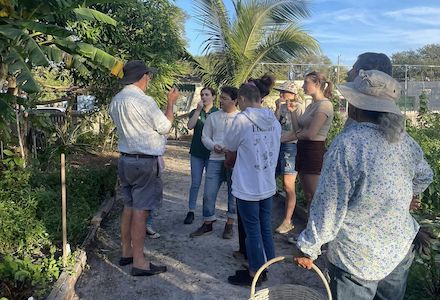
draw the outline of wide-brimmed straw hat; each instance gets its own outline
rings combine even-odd
[[[139,60],[133,60],[126,63],[123,68],[123,76],[120,80],[121,83],[127,85],[136,82],[141,79],[144,74],[148,73],[152,74],[156,74],[157,73],[157,69],[156,68],[148,67],[146,65],[143,61]]]
[[[401,115],[401,111],[396,102],[399,98],[401,94],[401,88],[399,83],[389,75],[383,72],[375,70],[363,71],[365,70],[360,70],[358,75],[353,82],[347,83],[343,85],[338,85],[338,89],[351,105],[363,110],[381,112],[386,112]]]
[[[290,92],[288,93],[298,94],[298,88],[294,82],[292,81],[287,81],[285,82],[279,86],[274,87],[274,90],[281,91]]]

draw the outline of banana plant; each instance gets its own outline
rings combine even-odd
[[[91,5],[110,2],[107,0],[47,0],[43,1],[27,0],[0,0],[0,105],[6,109],[0,113],[0,139],[8,140],[11,121],[11,115],[15,121],[18,138],[23,160],[25,157],[25,150],[20,122],[23,104],[27,107],[27,95],[40,92],[41,88],[31,72],[37,67],[44,67],[53,64],[57,64],[76,69],[81,73],[87,73],[89,67],[107,69],[109,73],[120,75],[123,64],[121,60],[90,44],[85,43],[69,29],[69,22],[84,20],[90,20],[116,26],[116,21],[104,13],[91,8]],[[5,80],[8,82],[8,93],[1,93]]]
[[[56,0],[37,1],[31,0],[0,0],[0,62],[1,68],[7,71],[0,73],[0,81],[9,74],[16,77],[18,87],[23,91],[29,93],[39,92],[41,88],[32,75],[32,68],[38,66],[47,66],[51,63],[58,63],[63,62],[67,65],[73,65],[86,72],[85,60],[95,66],[102,67],[117,75],[120,73],[123,64],[121,60],[89,44],[81,42],[68,28],[68,21],[89,20],[97,21],[116,26],[116,21],[108,15],[88,7],[93,4],[107,2],[106,0],[98,1]]]

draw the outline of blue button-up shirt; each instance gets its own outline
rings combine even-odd
[[[407,253],[418,230],[419,226],[409,212],[409,208],[412,197],[424,191],[432,181],[433,173],[426,161],[419,145],[406,133],[400,142],[390,143],[385,139],[374,123],[354,123],[348,127],[335,139],[325,157],[320,180],[311,205],[307,227],[298,237],[298,248],[315,260],[320,253],[320,246],[329,242],[327,257],[332,264],[364,280],[380,280],[387,276],[401,261]]]

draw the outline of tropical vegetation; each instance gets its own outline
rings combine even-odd
[[[194,63],[199,74],[206,85],[218,87],[226,84],[238,86],[252,76],[259,76],[258,67],[260,63],[289,63],[293,59],[301,54],[318,52],[319,48],[317,41],[301,29],[301,21],[310,15],[305,1],[267,0],[233,1],[234,9],[234,18],[230,19],[230,14],[226,9],[223,1],[209,0],[197,0],[195,5],[197,20],[201,27],[201,31],[206,38],[203,45],[204,58],[200,59],[195,59]]]
[[[103,160],[96,155],[98,149],[111,149],[114,129],[106,112],[106,107],[115,91],[120,88],[116,78],[121,74],[123,61],[131,59],[141,59],[161,69],[157,79],[152,82],[151,90],[160,102],[165,92],[181,73],[180,62],[188,56],[182,34],[183,13],[169,1],[61,0],[33,1],[0,0],[0,142],[0,263],[0,298],[27,299],[32,296],[43,299],[62,270],[69,270],[69,265],[63,266],[61,259],[61,223],[59,165],[59,153],[65,153],[67,157],[68,241],[73,251],[80,246],[87,232],[90,219],[104,200],[112,195],[116,180],[116,168],[114,164],[94,166],[88,160]],[[67,100],[67,111],[56,121],[47,114],[36,114],[33,109],[38,104],[51,104]],[[77,96],[93,94],[97,101],[94,111],[80,115],[72,113]],[[82,162],[78,162],[78,157],[87,158]]]

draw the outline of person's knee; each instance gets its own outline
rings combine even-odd
[[[191,183],[191,188],[199,189],[201,184],[201,180],[197,181],[196,180],[192,180]]]
[[[314,198],[313,197],[314,194],[310,192],[305,192],[304,195],[305,200],[309,202],[312,202],[310,201]]]
[[[294,185],[286,184],[288,185],[284,185],[284,189],[287,194],[291,195],[295,195],[295,189]]]

